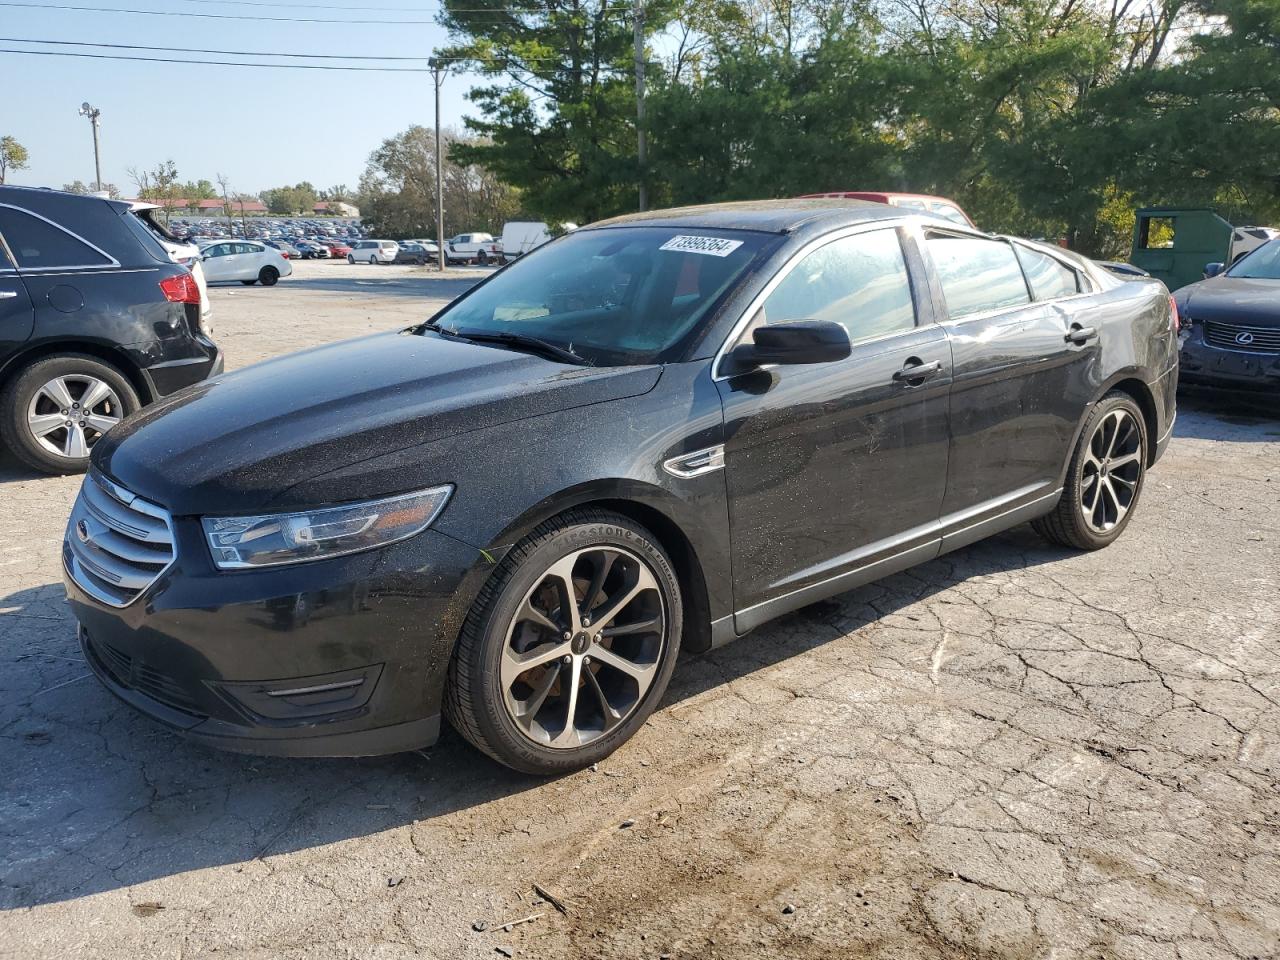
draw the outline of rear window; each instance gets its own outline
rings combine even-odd
[[[155,230],[152,224],[142,217],[132,211],[122,211],[121,215],[122,219],[130,231],[141,244],[147,253],[160,262],[170,262],[169,253],[157,238]]]
[[[1056,259],[1045,254],[1015,244],[1015,249],[1035,298],[1038,301],[1060,298],[1074,295],[1080,291],[1079,279],[1076,272]]]
[[[951,319],[1018,306],[1029,302],[1030,298],[1022,270],[1010,244],[1002,240],[946,234],[931,234],[928,238],[928,249],[935,266]]]
[[[51,222],[25,211],[6,206],[0,206],[0,232],[17,261],[18,269],[82,268],[114,265],[114,261],[103,253]]]

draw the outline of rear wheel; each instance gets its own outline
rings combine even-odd
[[[276,284],[281,276],[276,268],[269,266],[261,268],[258,279],[265,286],[272,286]]]
[[[1117,539],[1128,524],[1137,505],[1145,478],[1148,439],[1142,411],[1127,393],[1113,392],[1106,395],[1095,407],[1087,419],[1072,459],[1061,499],[1053,512],[1033,522],[1033,527],[1048,540],[1061,545],[1084,550],[1101,549]]]
[[[513,548],[484,586],[465,624],[450,665],[444,708],[450,721],[472,744],[503,764],[529,774],[556,774],[578,769],[607,756],[634,734],[657,705],[668,683],[677,656],[682,626],[680,588],[669,559],[651,532],[619,514],[583,509],[546,522]]]
[[[105,432],[142,406],[137,393],[122,372],[95,358],[77,354],[48,358],[35,362],[11,379],[0,396],[0,438],[23,462],[40,471],[50,473],[79,473],[87,469],[90,451]]]
[[[488,264],[489,260],[487,252],[483,250],[478,253],[477,261],[479,265],[484,266]]]
[[[355,265],[355,260],[354,255],[348,254],[346,260],[351,265]]]

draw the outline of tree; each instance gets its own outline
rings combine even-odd
[[[27,149],[12,136],[6,135],[0,138],[0,184],[4,184],[9,171],[27,169],[29,164],[29,154]]]
[[[78,179],[71,183],[62,185],[62,190],[73,193],[82,194],[88,194],[96,192],[92,186],[86,184]],[[120,199],[121,195],[119,190],[114,184],[108,183],[103,183],[101,189],[112,199]]]
[[[317,196],[315,188],[308,182],[304,181],[291,187],[285,186],[262,192],[262,199],[271,213],[285,215],[309,214],[313,212]]]
[[[440,18],[457,42],[439,56],[464,60],[492,81],[469,91],[468,98],[480,108],[482,116],[464,121],[478,140],[458,147],[457,160],[464,165],[478,164],[520,191],[529,210],[548,220],[592,220],[636,208],[639,174],[636,153],[633,30],[627,15],[631,7],[605,0],[447,0]],[[645,4],[647,33],[657,33],[670,19],[675,0],[655,0]]]
[[[177,199],[182,199],[176,166],[172,160],[167,160],[160,163],[151,171],[130,166],[127,171],[137,190],[138,199],[144,199],[157,204],[162,208],[162,216],[166,223]]]
[[[393,238],[428,237],[435,234],[436,197],[434,132],[416,124],[397,136],[386,139],[371,155],[361,180],[358,198],[363,222],[378,233]],[[449,129],[441,135],[445,151],[442,171],[446,201],[444,207],[446,235],[465,230],[499,231],[503,223],[517,214],[520,205],[515,191],[479,165],[455,162],[454,157],[476,144]]]

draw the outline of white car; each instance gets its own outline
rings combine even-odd
[[[160,209],[158,205],[135,200],[131,205],[131,211],[140,222],[146,227],[165,250],[172,261],[187,267],[194,276],[200,295],[200,323],[202,331],[207,335],[212,333],[212,326],[209,320],[211,308],[207,293],[206,277],[201,264],[200,249],[196,244],[180,240],[172,235],[155,217],[154,211]]]
[[[502,246],[488,233],[476,232],[458,235],[446,241],[446,256],[449,262],[459,262],[468,263],[473,261],[482,265],[502,261]]]
[[[353,264],[358,262],[371,264],[380,263],[390,263],[394,262],[400,246],[395,241],[383,240],[360,240],[351,244],[351,251],[347,256],[348,263]]]
[[[239,281],[246,285],[261,283],[265,286],[274,285],[280,278],[290,276],[293,270],[290,262],[279,250],[251,240],[218,240],[203,247],[201,258],[206,278],[210,282]]]
[[[499,244],[504,262],[516,259],[552,239],[551,227],[545,222],[513,221],[505,224]],[[577,224],[565,223],[560,225],[561,232],[568,232],[577,228]]]

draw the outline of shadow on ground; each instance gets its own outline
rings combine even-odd
[[[334,760],[267,759],[222,753],[188,742],[117,701],[89,675],[76,642],[60,584],[49,584],[0,598],[0,766],[5,773],[0,793],[0,844],[6,851],[0,882],[0,909],[15,909],[76,898],[202,868],[251,861],[370,835],[540,788],[544,781],[510,772],[477,753],[446,727],[440,743],[429,750],[382,758]],[[683,658],[664,700],[664,708],[814,648],[972,576],[1037,566],[1064,557],[1024,527],[885,581],[802,610],[715,652]]]

